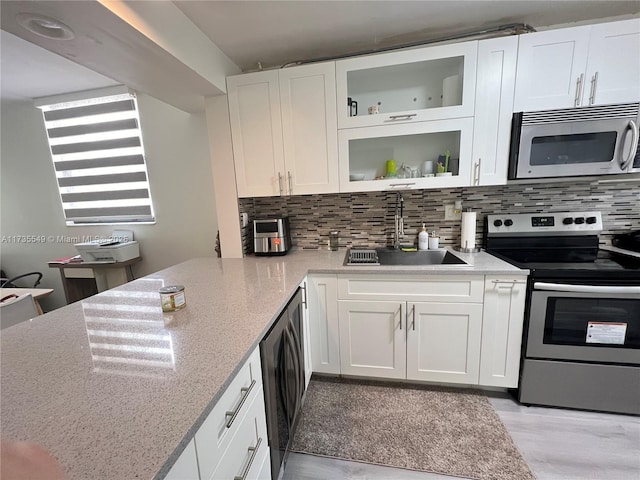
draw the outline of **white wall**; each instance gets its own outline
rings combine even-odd
[[[45,276],[40,286],[55,289],[54,295],[43,302],[44,310],[50,310],[66,304],[58,269],[48,269],[47,261],[77,253],[72,243],[58,242],[32,243],[12,243],[10,237],[15,235],[58,236],[74,237],[88,235],[107,235],[115,228],[130,228],[140,243],[142,261],[133,267],[135,276],[139,277],[191,258],[201,256],[215,256],[215,239],[218,228],[205,114],[188,114],[148,96],[140,94],[138,98],[147,165],[156,218],[154,225],[66,227],[41,114],[30,102],[1,102],[0,210],[0,230],[3,240],[0,246],[0,262],[7,275],[15,275],[29,271],[41,271]]]

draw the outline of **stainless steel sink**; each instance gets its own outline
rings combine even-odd
[[[387,248],[366,249],[350,249],[347,253],[345,260],[345,265],[405,265],[409,266],[430,265],[468,265],[467,263],[453,254],[446,250],[435,250],[408,252],[399,249]]]

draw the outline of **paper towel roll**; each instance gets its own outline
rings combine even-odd
[[[443,83],[443,87],[442,106],[453,106],[462,104],[460,83],[460,79],[459,75],[455,75],[448,77],[444,78]]]
[[[461,238],[461,248],[470,249],[475,248],[476,228],[476,212],[470,211],[462,211]]]

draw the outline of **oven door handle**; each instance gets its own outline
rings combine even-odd
[[[605,294],[618,293],[636,293],[640,294],[640,286],[598,286],[584,285],[562,284],[539,282],[535,282],[533,286],[534,290],[542,290],[560,292],[585,293]]]

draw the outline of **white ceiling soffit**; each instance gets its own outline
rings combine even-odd
[[[435,38],[454,33],[476,30],[512,23],[526,23],[536,28],[640,13],[640,1],[579,1],[573,0],[545,1],[538,0],[520,1],[506,0],[483,1],[431,0],[413,1],[196,1],[177,0],[173,3],[196,25],[236,64],[245,71],[256,70],[258,61],[264,68],[282,65],[294,61],[370,50]]]
[[[73,91],[83,91],[116,85],[120,82],[115,81],[31,43],[4,31],[0,31],[0,50],[1,98],[11,100],[27,100],[61,94]]]
[[[138,18],[132,10],[125,21],[100,3],[93,1],[2,1],[2,29],[53,52],[137,90],[151,95],[187,112],[203,111],[204,97],[225,93],[224,73],[215,78],[216,84],[196,71],[168,49],[166,44],[158,45],[158,38],[148,38],[156,18],[146,19]],[[17,23],[16,16],[20,12],[36,13],[57,19],[70,27],[75,32],[75,38],[70,40],[52,40],[28,31]],[[182,16],[171,2],[161,2],[176,11],[178,16]],[[124,2],[112,1],[107,3],[114,8]],[[229,69],[239,70],[229,61]],[[197,28],[192,27],[197,34],[202,35]],[[131,25],[140,24],[140,29]],[[162,15],[161,7],[157,12]]]

